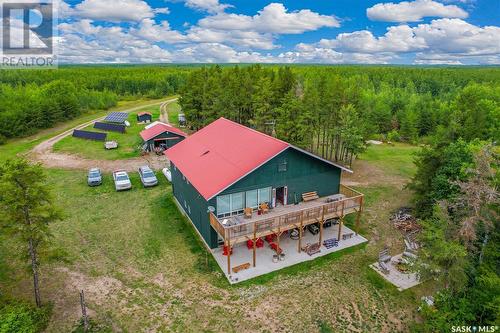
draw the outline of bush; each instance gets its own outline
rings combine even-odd
[[[401,139],[399,132],[395,130],[391,130],[387,135],[387,141],[394,142],[399,142]]]
[[[51,315],[52,307],[50,306],[46,306],[41,308],[37,308],[27,303],[18,301],[7,301],[1,302],[0,300],[0,333],[34,333],[43,331],[47,326]]]

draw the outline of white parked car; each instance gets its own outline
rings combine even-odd
[[[115,189],[118,191],[131,189],[132,185],[129,177],[126,171],[122,170],[117,170],[113,172],[113,178],[115,185]]]
[[[139,174],[142,184],[143,182],[144,187],[149,187],[156,186],[158,183],[156,176],[149,166],[143,166],[139,168]]]
[[[162,169],[162,172],[170,183],[172,180],[171,173],[170,169],[166,167]]]

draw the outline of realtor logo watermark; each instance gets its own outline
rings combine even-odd
[[[55,53],[54,40],[56,29],[56,17],[54,4],[51,2],[20,1],[14,2],[8,1],[1,3],[2,35],[1,41],[2,45],[1,52],[1,68],[53,68],[57,66],[57,57]]]

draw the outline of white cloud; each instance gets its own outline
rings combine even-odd
[[[367,9],[367,16],[372,20],[378,21],[399,22],[414,22],[422,20],[425,17],[459,18],[468,18],[468,13],[456,5],[447,5],[431,0],[416,0],[414,1],[405,1],[398,3],[379,3]]]
[[[162,21],[158,24],[152,19],[145,19],[140,22],[139,28],[131,28],[130,33],[138,37],[143,38],[149,41],[154,42],[179,43],[186,41],[186,36],[177,31],[170,28],[168,21]]]
[[[195,26],[190,28],[187,34],[188,39],[192,42],[201,43],[228,43],[236,46],[241,49],[259,49],[268,50],[276,48],[274,44],[274,37],[272,34],[264,33],[259,33],[254,31],[224,30],[217,30]]]
[[[191,62],[214,63],[265,63],[276,62],[276,58],[270,55],[263,55],[258,52],[239,52],[228,46],[217,43],[204,43],[181,49],[174,53],[173,58],[175,62]]]
[[[451,53],[471,56],[476,55],[492,55],[500,53],[500,27],[494,26],[486,26],[482,28],[471,24],[459,19],[441,19],[434,20],[429,24],[420,24],[413,29],[415,35],[425,40],[428,49],[434,52]]]
[[[264,33],[289,34],[299,34],[308,31],[313,31],[323,27],[339,27],[340,25],[338,21],[335,17],[316,13],[308,9],[304,9],[299,11],[290,12],[280,3],[271,3],[265,7],[253,16],[249,16],[241,14],[235,14],[221,13],[201,19],[198,23],[199,27],[220,30],[239,30],[254,31]]]
[[[385,35],[380,37],[376,37],[368,30],[357,31],[350,33],[343,33],[338,35],[335,40],[322,39],[319,43],[320,46],[333,48],[351,52],[372,53],[381,52],[408,52],[422,49],[425,45],[425,39],[416,36],[412,28],[406,25],[389,27]]]
[[[500,53],[500,27],[493,26],[479,27],[458,19],[437,19],[428,24],[420,24],[413,28],[405,25],[389,27],[384,35],[376,38],[370,31],[365,30],[340,34],[334,39],[323,39],[318,42],[318,46],[342,51],[366,53],[389,52],[411,52],[422,51],[438,53],[446,53],[467,56],[477,56],[494,55]]]
[[[130,21],[139,21],[146,18],[150,18],[154,17],[156,13],[168,13],[168,8],[160,8],[152,9],[145,1],[139,0],[115,0],[111,1],[95,0],[84,0],[84,1],[76,5],[74,9],[74,15],[84,18],[98,20],[113,22]]]
[[[186,6],[193,9],[206,11],[210,13],[215,13],[222,12],[227,8],[232,7],[231,5],[225,4],[221,4],[220,5],[219,0],[186,0],[185,2]]]

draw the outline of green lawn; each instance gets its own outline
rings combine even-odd
[[[168,115],[169,123],[176,127],[178,127],[179,123],[178,119],[178,115],[181,111],[181,107],[180,106],[177,102],[172,102],[174,103],[169,103],[166,108],[167,110]]]
[[[386,144],[385,143],[380,145],[370,145],[364,153],[359,156],[360,160],[368,161],[373,165],[385,170],[386,173],[394,176],[409,177],[413,176],[416,170],[414,162],[415,154],[421,149],[415,146],[401,143],[396,143],[392,145]]]
[[[92,124],[84,130],[107,133],[107,141],[113,140],[117,141],[119,145],[117,149],[109,150],[104,149],[104,142],[96,141],[86,140],[69,136],[56,143],[53,150],[57,151],[74,154],[90,159],[113,160],[122,159],[126,159],[139,156],[141,152],[139,148],[143,141],[139,135],[146,125],[137,123],[136,116],[138,112],[147,111],[152,113],[153,121],[159,120],[160,106],[150,106],[139,110],[131,112],[128,117],[131,126],[127,128],[125,133],[110,132],[94,129]]]

